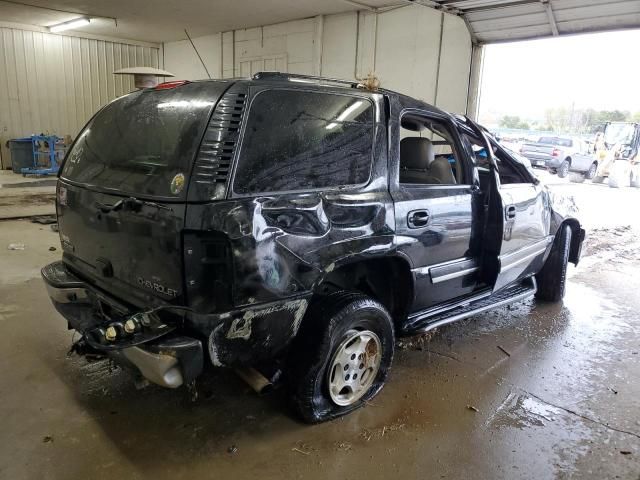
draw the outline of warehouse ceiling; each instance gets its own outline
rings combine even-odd
[[[553,36],[633,28],[640,28],[640,0],[436,0],[420,2],[424,4],[433,5],[463,16],[479,43],[487,43],[529,39]]]
[[[345,0],[110,0],[23,0],[10,1],[0,0],[0,21],[34,25],[44,27],[74,19],[82,15],[116,18],[117,23],[107,18],[98,19],[90,25],[73,31],[78,32],[159,43],[169,41],[185,39],[185,28],[191,37],[236,29],[265,25],[319,15],[353,11],[363,8],[359,3]],[[367,6],[374,7],[406,3],[401,0],[364,0]]]
[[[318,15],[402,5],[417,4],[450,12],[464,18],[477,43],[488,43],[530,39],[553,36],[640,27],[640,0],[324,0],[108,0],[0,0],[0,21],[34,25],[44,27],[73,19],[81,15],[101,17],[76,32],[161,43],[169,41],[185,39],[185,29],[193,36],[275,23]]]

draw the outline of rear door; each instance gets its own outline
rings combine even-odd
[[[535,273],[541,268],[545,253],[553,238],[549,235],[550,217],[542,187],[520,163],[516,161],[496,142],[489,138],[473,124],[476,131],[475,141],[484,145],[476,145],[471,148],[481,147],[483,152],[489,151],[489,155],[484,154],[485,166],[478,166],[480,176],[485,178],[483,189],[486,196],[486,219],[484,227],[483,242],[482,277],[486,283],[493,286],[493,292]]]
[[[182,235],[188,182],[194,159],[199,147],[212,110],[227,84],[222,82],[199,82],[184,84],[168,89],[162,87],[134,92],[109,104],[94,116],[77,138],[65,161],[59,180],[57,209],[64,262],[78,275],[100,288],[136,306],[167,302],[183,303],[182,258]]]

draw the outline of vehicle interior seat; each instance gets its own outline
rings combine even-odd
[[[435,157],[434,145],[429,139],[420,137],[406,137],[400,141],[400,156],[401,160],[400,177],[400,183],[419,184],[455,184],[456,182],[452,169],[447,159],[443,157]]]
[[[429,183],[450,184],[455,184],[457,183],[450,164],[448,159],[444,157],[438,157],[433,160],[429,165],[429,172],[430,176],[434,181]]]

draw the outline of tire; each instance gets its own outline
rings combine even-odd
[[[592,180],[595,178],[597,171],[598,166],[596,162],[593,162],[590,167],[585,176],[586,176],[587,179]]]
[[[564,178],[568,176],[570,169],[570,161],[565,159],[558,168],[557,170],[557,174],[559,178]]]
[[[582,183],[586,180],[586,176],[581,173],[573,172],[569,174],[569,181],[573,183]]]
[[[604,178],[606,177],[600,176],[594,176],[591,183],[600,184],[604,183]]]
[[[608,184],[610,188],[620,188],[621,185],[620,184],[618,180],[620,180],[614,175],[610,174],[608,178]]]
[[[386,309],[376,301],[359,293],[337,292],[314,299],[309,307],[288,358],[288,384],[294,409],[306,423],[318,423],[330,420],[352,412],[373,398],[382,389],[393,359],[395,338],[392,319]],[[357,352],[346,357],[344,369],[339,360],[347,349],[352,348]],[[351,383],[340,390],[334,384],[350,377]],[[359,346],[363,348],[353,364],[349,363],[358,351]],[[372,337],[367,342],[360,341],[360,335]],[[376,357],[370,353],[374,348],[379,350]],[[353,337],[358,337],[357,341],[349,342]],[[352,381],[360,374],[357,382]],[[375,370],[373,363],[379,365]],[[363,386],[358,394],[354,393]],[[350,388],[353,395],[348,393]]]
[[[640,165],[632,165],[631,169],[630,178],[630,186],[634,188],[640,188]]]
[[[558,302],[564,297],[566,286],[566,277],[572,233],[571,228],[567,225],[562,225],[556,235],[552,249],[543,267],[536,276],[537,285],[538,287],[536,297],[541,300],[551,302]]]

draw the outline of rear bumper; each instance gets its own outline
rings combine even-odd
[[[145,341],[144,332],[136,333],[127,341],[104,345],[94,340],[95,332],[104,332],[107,325],[114,322],[100,315],[101,305],[108,304],[115,316],[124,318],[129,313],[127,307],[112,299],[96,291],[75,276],[59,261],[46,266],[41,272],[47,291],[56,310],[67,320],[69,328],[77,331],[83,335],[82,340],[88,349],[110,357],[122,365],[134,370],[152,382],[168,388],[176,388],[195,379],[203,369],[203,349],[202,342],[195,338],[177,335],[174,328],[167,328],[167,335],[148,335],[149,341]]]
[[[43,268],[42,275],[53,304],[59,313],[67,320],[69,328],[80,332],[89,352],[107,355],[124,365],[133,367],[150,381],[171,388],[189,382],[201,373],[205,348],[214,366],[247,367],[269,362],[283,355],[297,333],[312,293],[306,292],[267,303],[256,303],[228,311],[202,314],[182,309],[179,316],[171,313],[172,306],[167,305],[161,313],[147,314],[129,306],[76,277],[60,260]],[[151,318],[153,325],[147,329],[143,327],[132,334],[117,334],[118,341],[106,341],[107,328],[114,325],[120,332],[127,320],[141,320]],[[182,376],[181,382],[174,369],[178,366]],[[164,317],[158,322],[158,316]]]
[[[558,157],[552,157],[545,160],[545,165],[546,163],[547,168],[559,168],[563,161],[564,160]]]
[[[542,168],[558,168],[562,162],[562,159],[559,157],[552,157],[548,155],[539,155],[524,153],[521,154],[528,159],[533,167]]]

